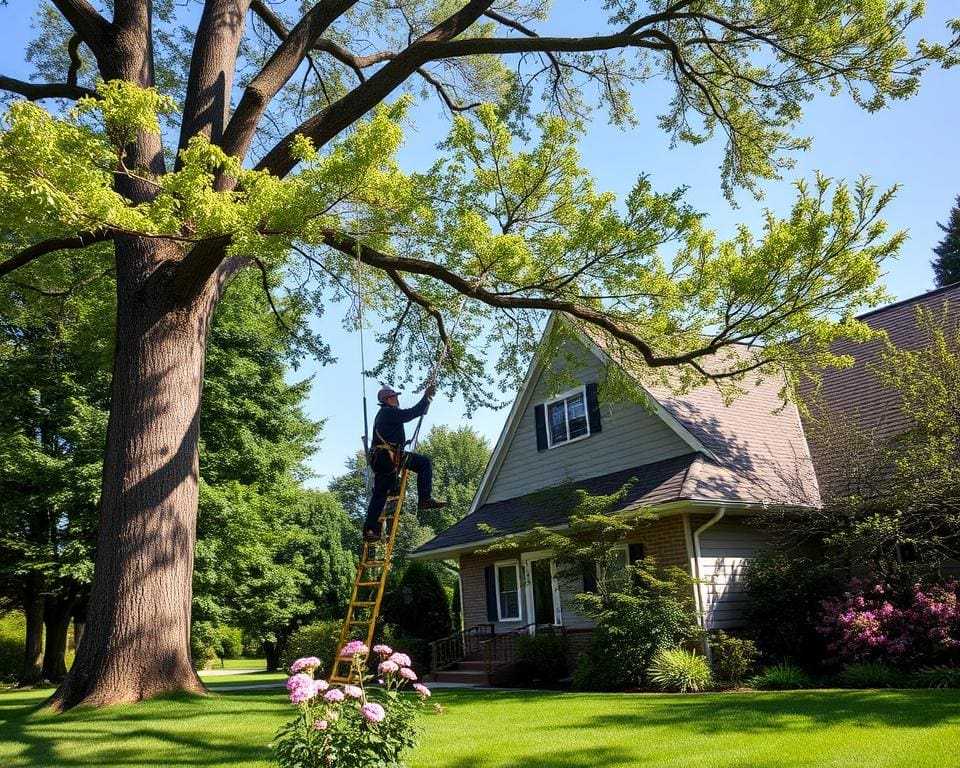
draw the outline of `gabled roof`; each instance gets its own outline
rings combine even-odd
[[[886,344],[883,339],[875,339],[862,343],[846,340],[836,342],[831,348],[832,353],[852,356],[856,362],[848,369],[830,369],[822,373],[820,394],[822,402],[807,389],[802,391],[803,396],[851,419],[860,427],[872,431],[874,439],[885,440],[903,432],[911,426],[909,419],[902,411],[899,397],[896,392],[883,386],[877,376],[869,368],[880,360]],[[917,309],[929,310],[938,321],[946,304],[947,322],[954,325],[960,323],[960,283],[955,283],[863,314],[857,318],[873,329],[885,331],[889,342],[901,349],[916,349],[926,344],[927,339],[922,329],[917,327]]]
[[[662,386],[645,385],[635,373],[631,374],[649,398],[652,411],[690,447],[690,454],[576,482],[576,486],[592,493],[609,493],[634,476],[638,482],[619,512],[678,501],[732,503],[760,508],[769,505],[796,507],[818,506],[821,501],[796,406],[782,403],[780,393],[786,383],[782,375],[768,375],[761,383],[748,385],[744,394],[728,405],[714,385],[708,384],[679,395]],[[485,503],[529,401],[542,366],[534,359],[520,389],[484,475],[469,515],[419,548],[415,554],[427,555],[481,545],[492,536],[477,527],[484,523],[504,533],[521,530],[531,524],[558,525],[566,521],[568,510],[542,509],[535,500],[536,494]],[[579,336],[583,346],[607,365],[613,362],[599,345],[580,330]],[[558,318],[555,314],[545,330],[545,338]]]

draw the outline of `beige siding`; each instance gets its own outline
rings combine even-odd
[[[485,502],[489,503],[517,497],[570,480],[582,480],[690,453],[691,448],[659,417],[643,406],[635,403],[604,403],[600,402],[602,431],[587,438],[543,451],[537,450],[534,410],[535,405],[560,394],[550,390],[542,377],[531,386],[532,395],[526,402],[516,430]],[[573,347],[580,362],[571,372],[572,377],[581,384],[601,381],[603,366],[592,353],[581,347]]]
[[[745,612],[747,601],[743,586],[743,571],[752,558],[769,546],[762,533],[745,522],[732,517],[721,521],[700,535],[701,551],[701,573],[705,582],[707,627],[720,629],[740,627],[745,624]]]

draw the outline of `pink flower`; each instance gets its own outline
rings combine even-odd
[[[324,696],[324,700],[330,703],[338,703],[343,701],[345,697],[344,692],[339,689],[329,689]]]
[[[290,671],[295,674],[305,670],[310,671],[321,666],[321,661],[316,657],[304,657],[296,660],[290,665]]]
[[[361,688],[357,686],[348,684],[343,686],[343,691],[345,695],[351,698],[359,699],[363,697],[363,692]]]
[[[320,719],[314,721],[313,725],[315,729],[320,730],[326,730],[328,726],[328,722],[325,720],[318,720]]]
[[[298,704],[305,702],[314,697],[317,693],[315,682],[309,675],[303,673],[299,673],[287,679],[286,687],[289,692],[289,698],[291,703]]]
[[[321,692],[326,691],[329,687],[329,683],[325,680],[321,679],[315,681],[315,685],[317,692]]]
[[[400,676],[409,681],[417,680],[417,676],[415,672],[411,668],[407,667],[402,667],[399,671]]]
[[[379,703],[370,702],[361,706],[361,711],[364,717],[368,722],[375,723],[381,722],[385,717],[385,710]]]
[[[388,657],[393,654],[393,649],[389,646],[384,644],[381,644],[374,646],[373,651],[380,655],[384,657]]]
[[[355,655],[368,653],[369,650],[366,644],[359,640],[355,640],[347,643],[343,648],[340,654],[340,658],[350,658]]]
[[[392,674],[397,672],[400,668],[396,662],[388,659],[388,660],[381,662],[378,666],[378,671],[382,674]]]
[[[411,666],[411,661],[409,656],[405,654],[397,652],[392,654],[388,659],[402,667],[407,667]]]
[[[431,691],[424,685],[420,683],[414,683],[412,687],[422,698],[427,698],[431,696]]]

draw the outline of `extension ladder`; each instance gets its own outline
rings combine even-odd
[[[388,496],[380,520],[386,534],[385,538],[378,542],[363,542],[359,565],[345,619],[340,635],[328,682],[333,683],[355,682],[351,658],[341,659],[340,654],[348,642],[363,639],[368,649],[372,648],[376,623],[380,610],[400,516],[405,496],[409,471],[405,462],[399,478],[399,487],[396,493]]]

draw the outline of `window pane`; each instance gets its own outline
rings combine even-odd
[[[588,434],[588,424],[585,406],[584,395],[581,393],[567,399],[567,413],[569,425],[569,436],[571,439]]]
[[[565,403],[562,401],[548,405],[548,418],[550,431],[551,443],[554,444],[566,441],[568,439],[567,434],[565,411]]]
[[[511,618],[519,618],[519,601],[517,568],[512,565],[498,567],[499,598],[500,608],[500,617],[504,619]]]

